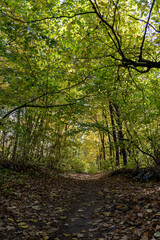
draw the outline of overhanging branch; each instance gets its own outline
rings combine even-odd
[[[36,102],[36,101],[45,96],[51,94],[58,94],[65,91],[69,89],[71,89],[85,82],[88,77],[85,78],[85,79],[79,82],[78,83],[66,88],[62,89],[58,91],[54,91],[46,92],[25,103],[19,106],[14,108],[5,114],[1,119],[0,124],[2,124],[1,122],[7,117],[11,115],[11,114],[19,109],[27,107],[35,107],[46,108],[45,106],[39,105],[35,106],[37,105],[32,105],[32,103]],[[55,104],[54,107],[56,106]]]
[[[68,15],[64,15],[58,16],[54,15],[50,17],[45,17],[41,19],[37,19],[29,21],[25,21],[17,18],[13,16],[8,14],[5,12],[1,10],[2,14],[3,15],[15,21],[22,22],[20,23],[25,23],[27,24],[39,22],[47,20],[55,19],[68,18],[70,19],[75,17],[77,16],[89,14],[95,13],[94,14],[96,13],[92,11],[87,12],[77,13],[76,13],[70,16]]]
[[[92,0],[88,0],[91,4],[94,11],[97,16],[106,27],[108,30],[108,34],[110,38],[117,50],[117,53],[119,53],[121,57],[122,58],[118,61],[122,62],[119,65],[120,67],[131,68],[135,70],[140,73],[145,73],[150,71],[150,69],[154,68],[159,69],[160,67],[160,61],[152,61],[145,59],[142,58],[142,52],[147,30],[147,26],[148,27],[151,14],[155,1],[156,0],[153,0],[152,4],[146,24],[145,32],[143,38],[142,43],[140,49],[139,59],[137,60],[133,60],[126,57],[125,54],[122,49],[121,43],[117,34],[114,28],[114,24],[113,26],[106,20],[104,18],[97,7],[97,6]],[[140,69],[139,68],[139,67],[143,68],[142,70]]]
[[[144,44],[146,35],[149,22],[151,15],[152,10],[155,2],[155,0],[153,0],[149,14],[147,22],[145,28],[145,30],[142,42],[140,49],[139,61],[140,60],[141,62],[142,58],[143,46]]]
[[[147,25],[147,22],[145,20],[137,18],[131,15],[127,15],[130,17],[134,19],[135,20],[146,23]],[[155,32],[160,33],[160,31],[155,28],[152,24],[148,23],[148,27],[149,26],[154,29]]]

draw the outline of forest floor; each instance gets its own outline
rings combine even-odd
[[[38,239],[47,240],[78,240],[82,239],[87,240],[102,240],[106,239],[131,240],[151,240],[160,239],[160,183],[152,181],[145,183],[141,183],[127,178],[115,176],[113,177],[103,174],[90,175],[84,174],[70,174],[62,175],[56,174],[52,176],[42,177],[43,176],[35,177],[9,171],[1,176],[0,195],[0,239],[11,240],[34,240]]]

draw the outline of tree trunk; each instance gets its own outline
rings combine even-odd
[[[115,123],[114,118],[113,111],[113,107],[111,102],[109,102],[110,117],[111,117],[112,128],[113,138],[115,147],[116,155],[116,166],[119,166],[119,148],[117,140],[116,131]]]
[[[105,141],[104,136],[104,132],[101,133],[100,131],[101,145],[102,143],[101,147],[101,151],[103,158],[102,156],[103,160],[106,160],[105,147]]]
[[[124,137],[122,129],[122,123],[120,119],[120,115],[119,108],[115,103],[114,105],[116,112],[117,117],[118,131],[119,142],[120,142],[121,153],[123,157],[123,163],[125,167],[127,164],[127,155],[124,142]]]
[[[12,161],[15,162],[17,156],[17,152],[18,142],[19,134],[20,120],[20,108],[17,113],[17,120],[15,132],[16,136],[15,134],[15,139],[14,144],[12,156]]]
[[[3,131],[2,144],[2,159],[6,158],[5,157],[5,145],[6,133],[7,132]]]
[[[109,147],[110,159],[112,157],[113,153],[112,154],[112,149],[111,136],[110,134],[109,127],[106,114],[105,114],[103,110],[103,115],[105,119],[105,121],[108,131],[107,130],[108,135]]]

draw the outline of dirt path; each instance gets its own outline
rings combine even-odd
[[[99,205],[98,202],[99,202],[99,198],[97,198],[97,191],[96,191],[94,182],[92,180],[84,183],[84,185],[79,193],[79,195],[75,201],[71,204],[69,213],[67,217],[63,227],[56,234],[59,238],[60,239],[75,239],[79,238],[84,239],[91,239],[96,237],[100,237],[98,233],[96,233],[96,227],[95,229],[96,224],[95,217],[95,211]]]
[[[63,240],[67,239],[78,240],[76,239],[95,240],[113,239],[122,240],[151,240],[160,239],[160,207],[159,200],[157,203],[160,188],[154,183],[139,183],[128,181],[124,179],[114,178],[110,179],[99,175],[91,176],[76,175],[72,178],[78,179],[78,196],[71,202],[69,211],[66,219],[57,233],[51,237],[56,240]]]
[[[148,183],[141,183],[133,182],[128,179],[115,177],[111,178],[101,175],[75,175],[58,176],[48,179],[38,179],[28,178],[17,183],[17,174],[14,182],[12,177],[11,181],[0,187],[0,215],[1,219],[0,224],[0,240],[83,240],[146,240],[153,240],[160,239],[160,190],[159,183],[152,182]]]

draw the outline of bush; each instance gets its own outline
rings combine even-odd
[[[87,172],[91,174],[94,174],[98,172],[98,168],[95,164],[91,164],[89,167]]]

